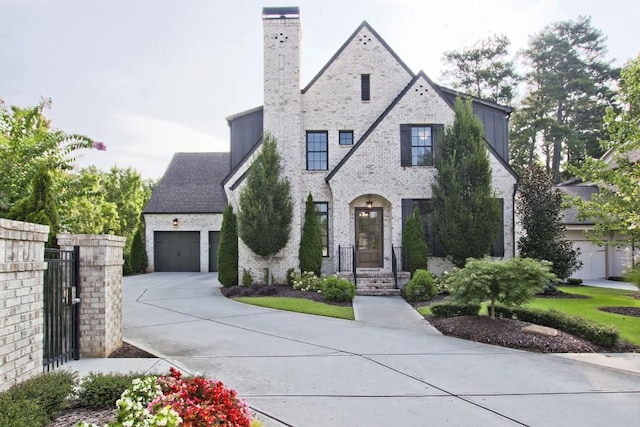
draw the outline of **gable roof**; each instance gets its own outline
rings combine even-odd
[[[593,195],[599,192],[598,188],[595,184],[582,182],[579,178],[573,178],[558,184],[557,183],[556,188],[568,196],[577,196],[586,201],[590,200]],[[592,218],[580,219],[580,213],[577,207],[572,206],[562,210],[562,223],[566,225],[591,225],[595,224],[595,219]]]
[[[230,153],[175,153],[165,173],[154,190],[150,199],[144,209],[143,213],[222,213],[226,205],[226,197],[221,183],[229,172]]]
[[[359,140],[326,177],[324,181],[329,182],[332,178],[364,142],[368,137],[389,113],[407,93],[417,80],[424,78],[435,90],[438,95],[453,109],[454,105],[450,97],[445,95],[443,89],[451,93],[458,93],[450,89],[444,88],[436,84],[421,70],[418,74],[413,77],[409,83],[365,132]],[[488,149],[517,181],[517,175],[513,169],[492,146],[486,138],[484,138]],[[484,102],[488,104],[492,104],[508,113],[512,112],[512,108],[503,106],[486,101],[477,98],[478,101]],[[476,98],[471,97],[475,103]]]
[[[303,94],[307,92],[313,85],[333,63],[353,40],[362,29],[365,28],[373,34],[380,42],[383,46],[409,74],[412,78],[416,76],[412,71],[400,58],[379,34],[370,26],[365,19],[354,32],[338,50],[319,72],[317,73],[302,91]]]

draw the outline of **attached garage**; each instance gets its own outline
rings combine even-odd
[[[604,247],[595,245],[592,241],[576,241],[574,244],[574,248],[580,248],[580,253],[579,258],[583,264],[580,270],[579,270],[572,275],[574,277],[584,279],[599,279],[607,277],[606,268],[606,252]]]
[[[194,231],[156,231],[154,234],[154,249],[155,271],[180,272],[200,272],[200,232]]]

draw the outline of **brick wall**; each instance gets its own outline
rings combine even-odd
[[[40,225],[8,220],[0,218],[0,379],[0,392],[15,384],[42,372],[43,346],[43,283],[45,266],[44,260],[44,243],[48,237],[49,227]]]
[[[122,320],[122,279],[123,249],[126,239],[122,237],[109,235],[85,235],[59,234],[57,238],[60,249],[71,250],[75,246],[80,246],[80,326],[80,357],[106,357],[122,344],[123,331]]]

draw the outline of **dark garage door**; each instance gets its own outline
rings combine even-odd
[[[176,232],[154,232],[154,267],[155,271],[187,272],[200,272],[200,232],[174,231]]]
[[[210,231],[209,234],[209,272],[218,272],[217,263],[217,252],[219,244],[220,232]]]

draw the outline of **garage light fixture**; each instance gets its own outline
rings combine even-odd
[[[173,221],[173,226],[176,227],[178,226],[179,222],[178,218],[174,218]]]

